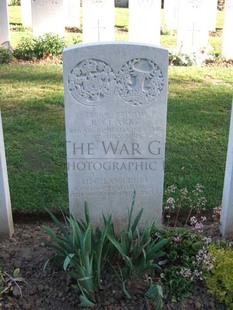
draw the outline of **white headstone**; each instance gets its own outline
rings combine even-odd
[[[217,16],[218,10],[218,0],[209,0],[209,13],[207,17],[209,20],[209,30],[211,31],[215,31],[216,29]]]
[[[33,36],[35,37],[42,36],[46,33],[51,33],[56,34],[62,37],[65,35],[65,13],[64,0],[55,0],[57,1],[49,0],[32,0],[31,4],[32,6],[32,20]]]
[[[160,19],[161,9],[161,0],[130,0],[129,3],[129,41],[134,42],[138,42],[150,44],[154,44],[159,45],[160,43],[160,23],[161,17]]]
[[[90,43],[108,41],[114,41],[115,37],[114,30],[114,13],[115,15],[114,6],[114,0],[82,0],[82,11],[83,39],[83,43]]]
[[[32,19],[31,4],[31,0],[21,0],[21,8],[22,24],[23,26],[30,27],[32,26]]]
[[[223,190],[222,209],[220,221],[220,230],[224,237],[225,236],[231,234],[233,234],[233,109],[232,107],[231,116],[230,127],[227,157],[225,171],[224,188]]]
[[[123,43],[104,43],[79,46],[65,49],[63,54],[65,101],[65,111],[68,175],[69,197],[70,211],[76,215],[83,215],[83,209],[84,201],[87,201],[95,226],[99,225],[103,214],[112,214],[118,230],[127,224],[127,212],[131,205],[134,189],[136,193],[135,213],[144,208],[141,226],[153,219],[159,224],[161,224],[165,150],[166,114],[167,110],[167,84],[168,54],[167,50],[146,45]]]
[[[177,46],[182,52],[187,53],[198,52],[199,50],[208,46],[209,26],[208,13],[209,5],[208,7],[209,1],[205,0],[179,0],[178,26],[177,33]]]
[[[7,46],[10,46],[10,33],[9,24],[8,11],[8,7],[7,0],[1,0],[0,3],[0,45],[3,44]]]
[[[8,181],[7,169],[5,156],[5,152],[3,134],[2,126],[1,113],[0,114],[0,239],[11,237],[14,231],[11,207],[9,188]]]
[[[233,36],[233,0],[226,0],[225,2],[225,6],[224,15],[225,13],[224,20],[223,30],[222,43],[222,56],[227,59],[233,59],[233,44],[232,40]]]
[[[178,9],[179,1],[177,0],[164,0],[164,26],[169,30],[175,30],[177,29],[178,21]]]
[[[80,0],[66,0],[65,3],[67,16],[66,14],[66,20],[65,25],[68,27],[80,27]]]

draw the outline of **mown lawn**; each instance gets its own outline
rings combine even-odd
[[[45,206],[57,211],[59,207],[66,208],[68,204],[67,193],[67,185],[63,96],[62,65],[40,64],[12,64],[8,65],[0,65],[0,103],[2,112],[7,160],[12,203],[13,209],[18,211],[35,212],[41,212]],[[192,189],[196,183],[202,183],[205,187],[209,207],[219,205],[221,200],[227,147],[233,83],[233,67],[223,68],[213,66],[200,68],[190,67],[169,67],[169,86],[165,175],[165,188],[171,184]],[[127,23],[127,9],[117,9],[116,14],[117,35],[119,39],[127,40],[127,32],[119,32],[120,27],[125,27]],[[13,46],[17,44],[23,36],[32,36],[30,29],[19,29],[23,31],[16,31],[12,29],[11,34]],[[12,24],[21,24],[19,7],[10,7],[10,20]],[[169,47],[175,45],[175,36],[164,34],[161,38],[163,45]],[[215,40],[214,51],[220,51],[220,37],[211,37]],[[68,33],[66,39],[71,41],[82,34]],[[218,18],[218,27],[222,27],[223,14],[219,11]]]
[[[15,65],[0,65],[0,76],[1,86],[0,99],[2,112],[11,196],[13,209],[30,212],[40,212],[44,206],[54,209],[67,207],[67,192],[65,142],[63,100],[62,65]],[[209,207],[220,204],[221,200],[227,145],[232,94],[233,68],[201,68],[169,67],[169,89],[165,178],[165,186],[173,184],[191,189],[197,183],[202,183],[205,187]]]

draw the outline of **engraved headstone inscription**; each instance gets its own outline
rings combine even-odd
[[[114,0],[82,0],[82,15],[83,37],[83,43],[90,43],[108,41],[114,41],[115,37],[114,30],[114,13],[115,15],[114,6]]]
[[[32,18],[33,37],[43,36],[46,33],[51,33],[56,34],[62,37],[65,35],[65,16],[66,12],[64,4],[64,0],[55,0],[57,1],[49,0],[31,0]]]
[[[11,207],[9,188],[8,181],[7,169],[5,156],[5,152],[2,127],[1,112],[0,115],[0,240],[10,237],[13,233],[14,229],[13,227],[13,223]]]
[[[149,44],[153,44],[160,45],[160,26],[161,4],[161,0],[129,0],[129,41],[135,42],[139,42]]]
[[[95,226],[99,225],[103,214],[112,214],[118,230],[125,226],[127,219],[127,213],[130,208],[134,191],[136,192],[135,212],[144,209],[141,226],[154,218],[159,226],[161,220],[164,170],[167,99],[167,83],[168,53],[166,49],[141,44],[117,43],[103,43],[99,44],[89,44],[65,49],[63,53],[64,86],[65,96],[65,112],[69,198],[69,205],[71,213],[83,217],[83,204],[87,201]]]

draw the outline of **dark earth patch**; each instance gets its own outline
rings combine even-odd
[[[13,310],[17,309],[24,310],[65,310],[84,309],[79,306],[79,300],[77,292],[71,288],[71,282],[62,269],[62,267],[55,264],[49,264],[45,272],[43,269],[45,262],[53,255],[53,251],[44,245],[43,238],[48,238],[42,230],[42,224],[53,227],[53,223],[43,220],[34,220],[30,223],[21,221],[15,224],[15,232],[12,238],[4,241],[0,243],[0,265],[4,266],[4,270],[11,276],[16,268],[20,268],[22,276],[28,284],[21,284],[23,297],[15,296],[9,294],[5,295],[3,300],[0,300],[0,309],[4,310],[6,309]],[[142,279],[136,282],[128,282],[127,287],[133,298],[127,299],[122,292],[121,287],[117,278],[112,271],[105,269],[103,276],[103,288],[99,293],[97,299],[98,301],[94,309],[141,309],[156,309],[156,307],[145,299],[144,294],[148,287],[147,279]],[[188,298],[182,302],[176,303],[167,303],[164,307],[165,310],[225,310],[226,306],[218,302],[209,294],[200,282],[193,294]],[[210,226],[206,233],[209,237],[210,233],[215,238],[220,238],[217,227]]]

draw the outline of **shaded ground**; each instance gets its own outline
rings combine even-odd
[[[70,287],[70,281],[66,276],[61,267],[54,265],[49,265],[45,272],[43,269],[45,262],[52,256],[53,252],[45,246],[41,239],[46,237],[42,229],[42,224],[53,226],[50,222],[34,221],[32,224],[19,222],[15,227],[15,235],[10,239],[0,243],[0,265],[3,265],[5,271],[12,275],[15,268],[21,268],[21,274],[28,284],[21,284],[23,296],[6,295],[4,299],[0,301],[0,309],[41,310],[67,310],[82,309],[79,305],[78,294]],[[143,278],[140,282],[128,283],[128,288],[132,296],[132,299],[127,299],[123,294],[117,278],[111,271],[106,270],[103,279],[103,289],[100,293],[98,303],[94,309],[156,309],[153,304],[149,303],[144,297],[145,288],[149,286]],[[208,294],[201,284],[196,290],[187,300],[180,303],[174,303],[166,304],[164,309],[169,310],[209,310],[213,309],[222,310],[227,309],[224,305],[216,302],[214,298]],[[215,238],[219,238],[218,229],[211,229],[211,234],[215,233]],[[105,278],[109,279],[105,284]]]

